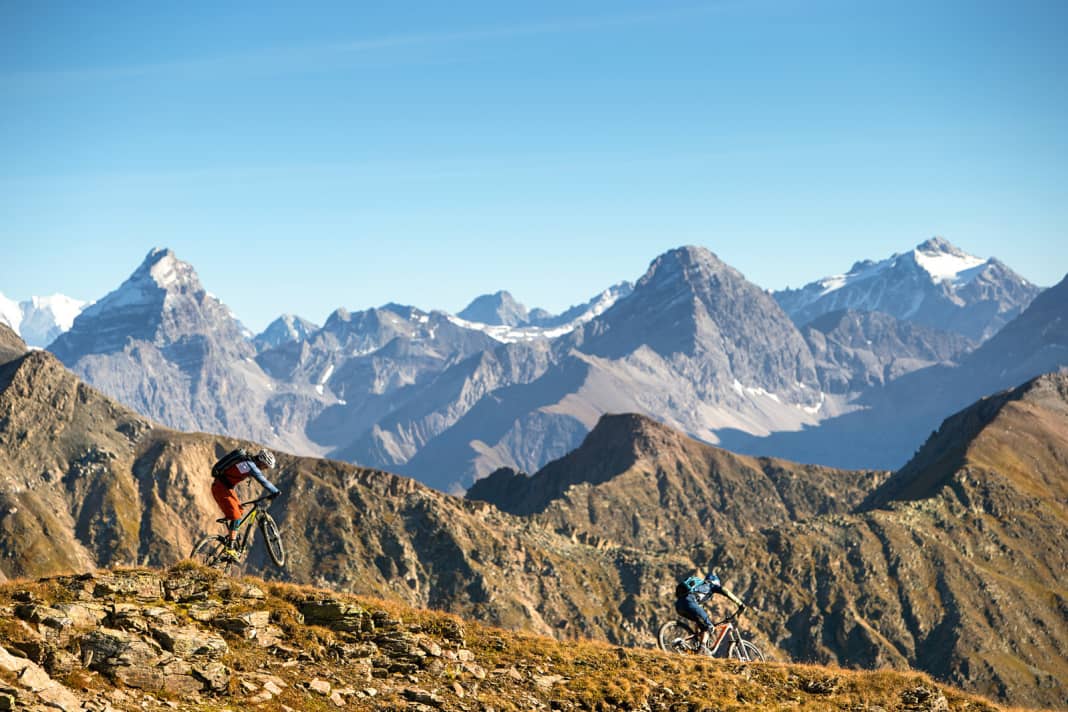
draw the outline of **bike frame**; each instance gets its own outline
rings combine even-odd
[[[743,641],[738,628],[734,625],[734,621],[738,614],[737,611],[724,619],[713,624],[711,632],[715,637],[703,646],[700,645],[701,632],[700,628],[685,639],[695,642],[694,648],[703,648],[708,651],[708,655],[714,655],[718,652],[724,641],[728,639],[736,645],[741,646]]]
[[[247,524],[251,523],[256,517],[261,509],[260,503],[269,498],[263,497],[247,502],[242,502],[241,507],[252,505],[252,509],[240,519],[239,519],[234,527],[234,531],[236,532],[240,530]]]

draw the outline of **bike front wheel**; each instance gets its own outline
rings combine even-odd
[[[694,650],[695,641],[693,632],[684,624],[676,620],[665,622],[658,630],[657,640],[659,648],[666,652],[686,653]]]
[[[755,645],[747,641],[740,641],[740,643],[732,642],[729,651],[729,657],[744,662],[765,662],[765,657]]]
[[[283,567],[286,559],[286,554],[279,529],[271,516],[265,513],[260,516],[259,525],[262,532],[268,553],[272,561],[279,567]]]
[[[227,547],[223,537],[216,535],[205,535],[196,543],[189,557],[201,564],[226,572],[232,562],[225,554]]]

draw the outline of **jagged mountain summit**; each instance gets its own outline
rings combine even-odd
[[[629,295],[580,328],[553,342],[551,362],[533,380],[497,389],[477,403],[405,463],[396,464],[395,469],[447,491],[460,490],[502,466],[531,472],[577,446],[603,413],[633,412],[646,414],[711,443],[722,427],[760,433],[818,423],[825,405],[810,352],[800,333],[771,297],[704,248],[686,246],[657,257]]]
[[[958,332],[978,343],[988,338],[1023,310],[1041,290],[1021,277],[995,258],[983,259],[970,255],[942,238],[934,237],[922,243],[912,250],[877,262],[869,260],[858,262],[846,273],[824,278],[798,289],[788,289],[774,293],[777,301],[798,325],[805,325],[820,316],[837,310],[877,311],[939,330]]]
[[[70,328],[77,315],[86,307],[87,303],[61,294],[56,294],[46,297],[36,297],[20,302],[16,302],[0,294],[0,323],[7,325],[30,346],[42,348],[47,347],[58,336]]]
[[[263,351],[290,343],[298,343],[306,339],[321,327],[311,322],[293,314],[285,314],[275,319],[267,328],[252,340],[258,351]]]
[[[205,290],[192,266],[180,260],[168,249],[152,249],[141,264],[121,286],[84,310],[74,321],[72,327],[53,342],[49,349],[85,380],[133,408],[174,428],[236,434],[312,453],[322,451],[304,434],[304,422],[333,399],[321,397],[310,386],[284,384],[271,379],[254,360],[256,354],[248,332],[223,303]]]
[[[483,295],[475,299],[464,309],[457,313],[457,316],[467,321],[481,323],[492,326],[519,326],[531,323],[531,315],[523,304],[517,302],[509,292],[502,290],[492,294]],[[544,310],[536,310],[536,317],[549,316]]]

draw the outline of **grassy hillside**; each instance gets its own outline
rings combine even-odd
[[[185,562],[166,570],[122,569],[33,581],[11,581],[0,588],[0,707],[35,710],[51,704],[120,710],[216,710],[246,706],[271,712],[306,710],[615,710],[999,710],[998,706],[915,673],[858,671],[783,663],[750,664],[581,641],[568,642],[486,626],[444,613],[410,608],[397,603],[252,578],[232,579]]]

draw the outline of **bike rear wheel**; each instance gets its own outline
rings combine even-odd
[[[223,537],[216,535],[205,535],[196,543],[189,557],[202,564],[225,572],[231,565],[231,560],[225,556],[226,548],[226,543]]]
[[[761,651],[753,644],[747,641],[740,641],[740,644],[732,642],[729,651],[729,657],[744,662],[765,662],[765,658]]]
[[[260,516],[259,525],[263,535],[267,550],[270,557],[277,567],[283,567],[285,563],[286,554],[279,529],[271,516],[264,513]]]
[[[673,620],[665,623],[659,628],[657,637],[658,647],[666,652],[687,653],[696,649],[696,642],[693,631],[681,621]]]

